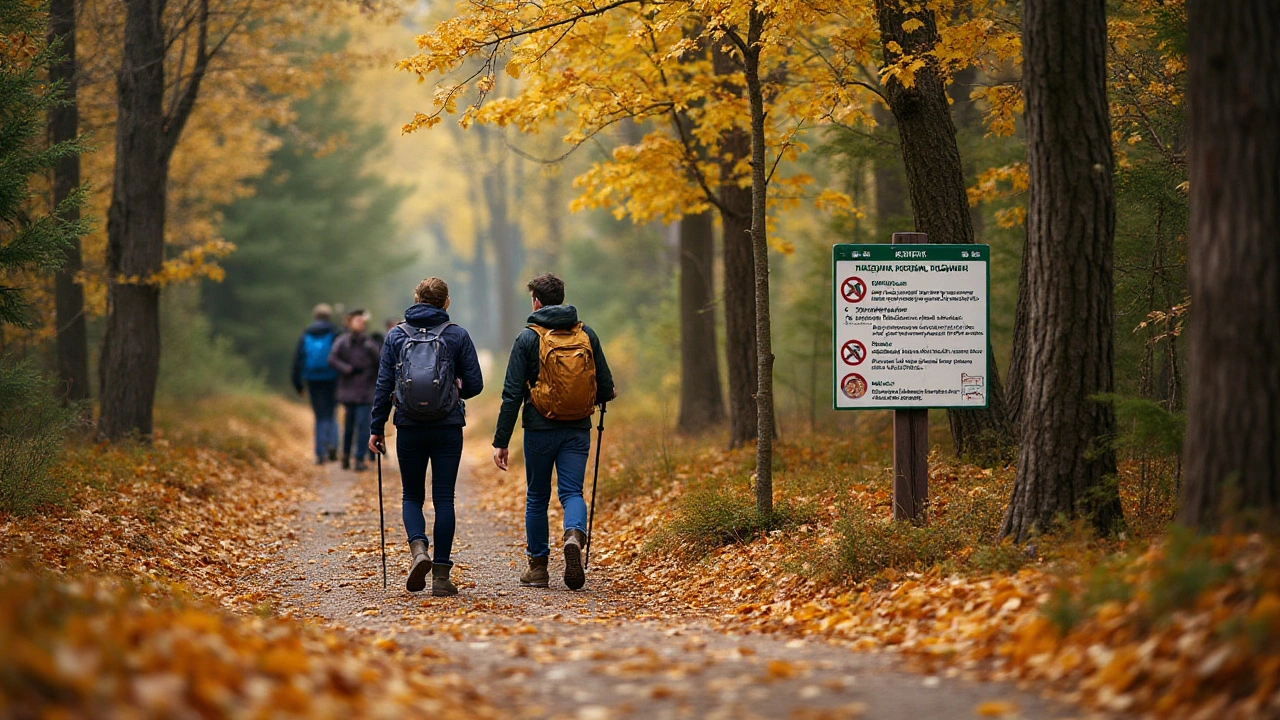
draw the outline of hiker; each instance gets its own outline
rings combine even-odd
[[[315,417],[315,448],[316,464],[321,465],[327,460],[332,461],[337,459],[336,393],[338,373],[329,363],[329,355],[339,330],[331,323],[332,309],[328,304],[322,303],[315,306],[312,311],[313,321],[304,331],[296,347],[292,367],[292,382],[299,395],[308,394]]]
[[[432,596],[456,596],[458,588],[450,581],[451,553],[455,529],[455,486],[462,454],[465,400],[480,394],[484,384],[474,345],[466,330],[448,320],[449,292],[446,282],[431,276],[416,286],[415,303],[406,310],[404,321],[389,330],[384,341],[375,392],[369,448],[374,453],[385,453],[385,426],[394,403],[398,462],[402,481],[402,516],[411,551],[411,563],[405,588],[413,593],[424,589],[426,574],[432,574]],[[428,463],[432,469],[431,497],[434,510],[434,561],[430,556],[423,510]]]
[[[344,423],[342,447],[342,469],[350,469],[353,446],[355,451],[355,470],[360,473],[368,468],[365,462],[370,431],[371,413],[379,362],[380,345],[365,333],[368,317],[363,309],[355,309],[346,314],[347,331],[334,342],[328,358],[329,363],[338,373],[336,398],[344,407]]]
[[[582,494],[590,447],[591,417],[597,404],[609,401],[616,396],[613,380],[596,332],[579,321],[576,307],[564,304],[564,281],[548,273],[528,282],[533,310],[526,329],[516,338],[508,364],[493,447],[494,463],[505,472],[509,465],[509,442],[522,404],[527,491],[525,516],[528,568],[520,577],[520,584],[530,587],[548,587],[549,532],[547,512],[550,499],[552,469],[556,472],[558,497],[564,509],[563,551],[565,560],[564,582],[569,589],[578,590],[586,583],[581,550],[587,539],[587,509]]]

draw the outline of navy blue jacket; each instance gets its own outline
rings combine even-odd
[[[314,335],[321,336],[326,334],[339,335],[339,329],[327,320],[316,319],[304,331],[303,336],[300,336],[295,349],[291,373],[291,379],[295,390],[301,392],[306,381],[304,377],[305,365],[305,359],[304,340],[306,335]],[[337,371],[333,369],[330,381],[337,381]]]
[[[393,404],[396,381],[396,367],[408,334],[397,325],[387,333],[382,349],[372,414],[371,434],[383,435]],[[454,325],[446,329],[441,336],[451,357],[456,377],[461,380],[460,399],[465,400],[477,396],[483,390],[483,380],[474,345],[467,331],[460,326]],[[418,303],[409,307],[405,314],[405,321],[415,328],[432,328],[450,320],[448,313],[428,304]],[[441,419],[429,422],[414,421],[397,413],[394,422],[397,426],[420,425],[443,426],[465,426],[465,403],[459,403],[459,407],[451,414]]]
[[[507,369],[502,395],[502,402],[493,443],[494,448],[507,448],[518,416],[523,404],[523,427],[527,430],[543,430],[563,428],[592,428],[591,417],[573,421],[551,420],[540,414],[532,404],[528,388],[538,380],[540,365],[540,337],[533,329],[526,327],[517,338],[513,346]],[[615,396],[615,385],[598,337],[590,327],[583,325],[590,341],[596,366],[597,402],[606,402]],[[545,306],[528,317],[528,323],[552,329],[571,328],[578,323],[577,309],[571,305]]]

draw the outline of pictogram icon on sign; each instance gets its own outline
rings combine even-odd
[[[856,373],[852,373],[845,376],[842,380],[840,386],[841,390],[847,398],[856,400],[862,397],[867,393],[868,385],[864,377]]]
[[[863,280],[855,276],[845,279],[841,285],[840,291],[843,298],[848,302],[853,303],[857,303],[863,300],[866,294],[867,287]]]
[[[853,366],[859,365],[866,359],[867,353],[865,345],[857,340],[850,340],[843,345],[841,349],[841,357],[843,362],[848,365]]]

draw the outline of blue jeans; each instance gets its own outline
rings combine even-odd
[[[433,563],[439,565],[452,566],[451,553],[455,530],[455,488],[463,447],[463,428],[459,426],[407,426],[396,426],[396,447],[402,482],[402,516],[409,542],[427,539],[424,512],[426,475],[429,463],[431,468],[431,497],[435,515],[433,531],[435,546]]]
[[[564,510],[564,530],[575,529],[586,532],[587,510],[582,494],[591,441],[589,429],[563,428],[551,430],[525,430],[524,439],[527,491],[525,523],[528,555],[532,557],[544,557],[549,555],[549,533],[547,512],[551,495],[551,479],[553,467],[556,473],[558,497]]]
[[[368,404],[344,403],[343,457],[348,457],[352,456],[352,446],[354,440],[355,448],[355,456],[357,460],[363,461],[368,453],[372,405]]]
[[[332,451],[336,451],[338,443],[338,431],[335,417],[336,409],[336,379],[327,381],[308,381],[308,393],[315,417],[315,452],[317,459],[324,460]]]

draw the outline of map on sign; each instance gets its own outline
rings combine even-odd
[[[860,245],[846,244],[833,246],[834,356],[834,407],[838,409],[981,408],[987,406],[989,249],[987,245],[877,244]]]

